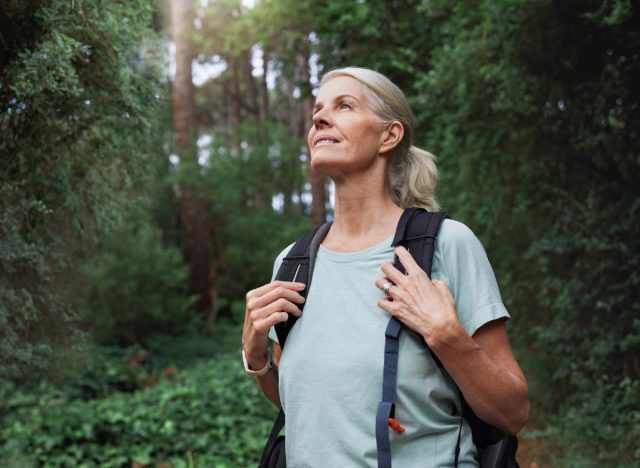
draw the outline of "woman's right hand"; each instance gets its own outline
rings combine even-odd
[[[249,365],[254,369],[260,369],[268,363],[268,334],[271,327],[277,323],[287,321],[289,312],[299,318],[302,313],[296,304],[302,304],[305,299],[299,292],[304,290],[306,284],[294,282],[274,281],[259,288],[249,291],[246,295],[246,310],[242,341],[243,348]]]

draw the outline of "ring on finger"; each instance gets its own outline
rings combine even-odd
[[[394,285],[392,284],[394,283],[388,282],[384,284],[381,289],[384,295],[386,296],[390,295],[388,293],[390,288]]]

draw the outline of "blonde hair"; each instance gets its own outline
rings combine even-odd
[[[438,173],[434,155],[424,150],[412,145],[413,129],[413,116],[409,103],[401,90],[385,76],[371,69],[356,67],[347,67],[330,71],[323,76],[320,86],[338,76],[348,76],[360,81],[364,86],[369,105],[383,124],[389,124],[394,121],[399,121],[404,129],[404,135],[402,140],[395,149],[387,165],[386,174],[387,184],[391,198],[400,208],[420,207],[430,211],[438,211],[439,206],[435,198],[435,189]]]

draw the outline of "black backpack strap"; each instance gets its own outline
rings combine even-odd
[[[445,212],[428,212],[420,208],[410,208],[405,210],[399,222],[396,234],[393,241],[394,246],[401,245],[407,249],[417,263],[427,274],[431,278],[433,262],[436,244],[436,239],[442,223],[449,215]],[[437,356],[429,349],[431,356],[441,371],[445,372],[443,365]],[[406,271],[396,255],[394,261],[394,265],[403,273]]]
[[[307,287],[299,293],[306,298],[310,287],[316,255],[320,244],[331,227],[331,223],[326,223],[315,230],[300,237],[291,248],[283,260],[276,275],[275,280],[298,282],[305,283]],[[269,459],[278,441],[279,435],[285,423],[285,413],[281,408],[274,423],[260,462],[259,468],[268,466]],[[298,318],[290,313],[288,320],[274,325],[281,349],[283,349],[287,336]],[[303,311],[305,302],[297,306]]]
[[[279,438],[279,434],[284,426],[285,420],[285,416],[284,411],[280,409],[279,413],[273,425],[271,432],[259,463],[258,468],[269,468],[271,460]]]
[[[435,249],[436,238],[443,221],[448,215],[444,212],[428,212],[423,209],[417,208],[408,208],[403,213],[399,221],[396,233],[393,242],[393,246],[403,245],[408,250],[416,261],[431,278],[433,256]],[[405,271],[396,255],[394,263],[399,270],[404,273]]]
[[[391,452],[389,434],[389,419],[394,417],[397,377],[399,337],[403,324],[394,317],[390,317],[385,333],[385,349],[383,369],[383,387],[382,396],[376,415],[376,436],[378,463],[378,468],[391,468]],[[447,215],[443,212],[432,213],[418,208],[409,208],[404,211],[399,221],[393,242],[394,246],[401,245],[408,249],[416,261],[430,277],[436,238],[442,222]],[[404,269],[396,255],[394,262],[397,268],[404,273]]]
[[[306,288],[299,293],[306,298],[310,287],[313,269],[318,248],[331,226],[331,223],[326,223],[313,231],[304,235],[296,241],[285,257],[275,277],[276,280],[298,282],[306,284]],[[285,322],[280,322],[275,325],[275,329],[280,346],[283,348],[288,334],[297,320],[296,316],[289,314],[289,319]],[[302,310],[304,306],[304,303],[297,306]]]

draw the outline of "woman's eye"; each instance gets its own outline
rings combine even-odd
[[[350,104],[346,103],[342,103],[339,105],[339,109],[343,109],[345,108],[350,109],[353,107]]]

